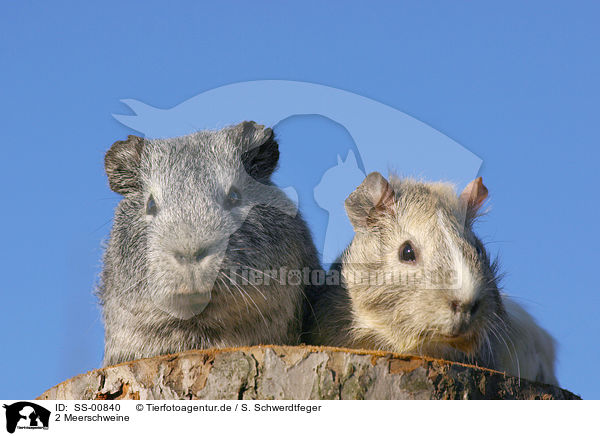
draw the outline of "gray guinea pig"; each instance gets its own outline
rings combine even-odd
[[[316,316],[311,342],[316,344],[387,350],[407,354],[417,354],[477,364],[529,379],[557,384],[554,372],[555,351],[553,338],[536,323],[526,311],[499,291],[499,275],[496,261],[491,261],[484,246],[473,230],[473,224],[488,193],[480,178],[472,181],[458,197],[451,185],[443,183],[424,183],[392,176],[389,181],[378,173],[371,173],[346,200],[345,205],[348,216],[356,232],[354,238],[334,267],[341,274],[341,286],[329,286],[315,303]]]
[[[270,180],[278,162],[279,150],[272,130],[251,122],[243,123],[217,131],[201,131],[182,137],[148,140],[133,136],[113,144],[105,157],[105,167],[111,189],[123,196],[115,212],[113,225],[104,255],[101,279],[97,292],[102,307],[105,326],[105,365],[184,350],[269,344],[297,344],[299,340],[306,302],[306,284],[299,280],[288,280],[285,270],[319,269],[319,261],[309,230],[293,204]]]

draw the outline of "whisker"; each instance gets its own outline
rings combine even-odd
[[[268,324],[262,312],[249,293],[248,293],[238,284],[235,281],[231,280],[231,282],[234,286],[236,288],[241,292],[240,296],[241,295],[245,294],[257,310],[262,319],[266,326],[268,327]],[[265,299],[264,294],[261,293]],[[244,300],[247,301],[245,298],[244,296]],[[247,307],[248,309],[248,304]]]

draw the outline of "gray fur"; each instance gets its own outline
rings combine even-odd
[[[98,291],[105,323],[105,365],[146,357],[192,349],[270,344],[298,344],[305,305],[304,284],[289,285],[284,281],[262,277],[264,283],[257,285],[244,283],[232,274],[231,267],[263,271],[286,267],[292,269],[319,268],[317,254],[307,226],[289,199],[269,181],[280,154],[272,131],[252,122],[245,123],[217,131],[202,131],[179,138],[144,140],[134,136],[114,144],[106,154],[105,165],[111,189],[124,195],[115,212],[113,226],[104,256],[104,266]],[[231,186],[235,186],[242,197],[241,203],[233,208],[226,197]],[[152,194],[157,212],[152,214],[147,203]]]
[[[473,232],[472,225],[488,192],[479,179],[472,182],[461,196],[457,196],[452,186],[444,183],[423,183],[391,176],[389,182],[378,173],[371,173],[346,201],[346,209],[357,234],[334,267],[341,271],[342,282],[341,286],[329,286],[315,303],[316,320],[312,328],[311,342],[315,344],[386,350],[409,354],[416,354],[478,364],[530,379],[556,384],[554,373],[554,341],[525,311],[500,293],[497,263],[490,259],[482,243]],[[407,240],[417,253],[417,262],[409,263],[400,261],[400,253]]]

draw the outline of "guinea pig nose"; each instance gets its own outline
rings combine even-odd
[[[201,247],[201,248],[197,250],[194,254],[194,261],[197,262],[201,261],[209,252],[209,251],[208,247]]]
[[[188,262],[188,256],[181,252],[174,252],[173,255],[176,260],[179,264],[184,264]]]
[[[201,247],[194,252],[178,251],[173,252],[174,257],[179,264],[185,264],[199,262],[203,260],[209,253],[209,247]]]
[[[450,302],[450,307],[453,312],[456,313],[458,312],[461,306],[460,302],[457,300],[453,300],[451,301]]]
[[[472,303],[462,303],[457,300],[453,300],[449,302],[451,310],[455,313],[461,312],[467,314],[465,313],[470,313],[470,315],[474,315],[477,311],[479,307],[479,300]]]

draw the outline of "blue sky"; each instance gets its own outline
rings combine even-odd
[[[593,376],[600,353],[599,287],[594,278],[598,260],[600,208],[597,203],[599,149],[598,110],[600,63],[598,55],[600,6],[594,2],[463,2],[357,2],[351,8],[347,2],[194,2],[127,4],[105,0],[101,6],[63,2],[29,5],[19,2],[5,3],[0,19],[0,111],[2,146],[0,181],[2,192],[0,225],[3,230],[0,335],[4,358],[0,360],[0,398],[31,398],[60,381],[101,365],[103,334],[100,313],[92,293],[101,265],[101,242],[106,238],[118,196],[109,190],[103,168],[103,154],[113,142],[135,132],[115,120],[111,115],[131,113],[121,99],[136,99],[160,108],[169,108],[212,88],[243,81],[277,79],[310,82],[350,91],[398,109],[448,136],[483,160],[480,173],[490,191],[490,212],[477,227],[492,252],[499,254],[505,275],[504,286],[559,340],[558,378],[564,387],[586,398],[600,399],[600,380]],[[277,124],[282,156],[278,181],[297,187],[301,206],[318,243],[323,239],[328,214],[309,195],[325,169],[335,165],[337,154],[344,156],[354,145],[346,129],[321,117],[301,116]],[[390,156],[390,165],[403,170],[401,156]],[[314,154],[321,153],[322,164],[313,166]]]

